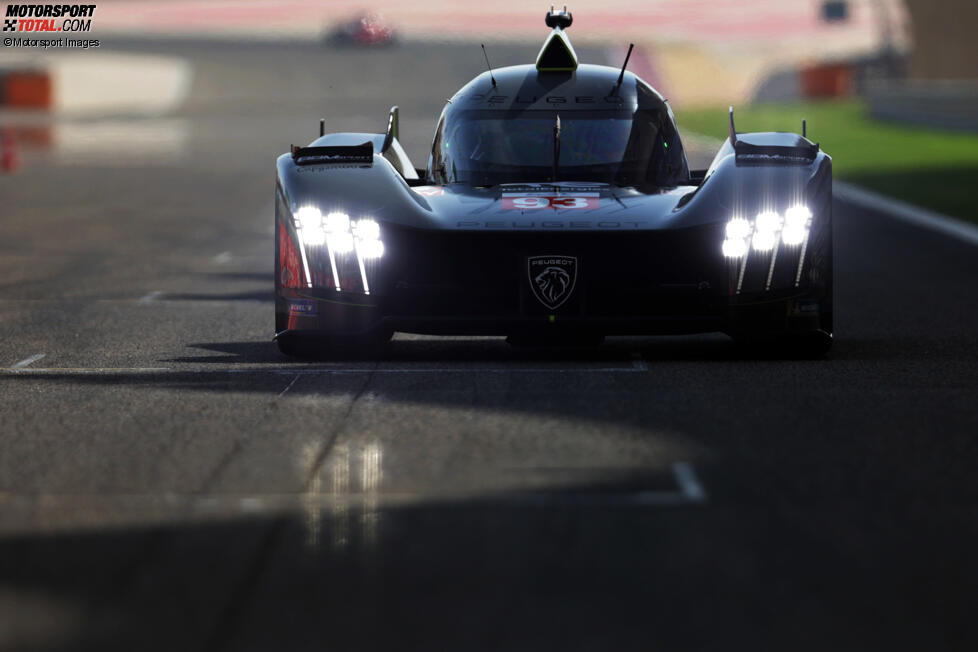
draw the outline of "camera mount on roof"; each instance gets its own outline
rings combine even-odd
[[[551,28],[558,28],[565,29],[571,26],[573,19],[571,13],[567,11],[566,4],[561,12],[556,12],[552,5],[550,11],[545,17],[546,25]]]
[[[555,12],[552,6],[550,11],[546,16],[546,24],[552,29],[538,55],[536,65],[538,71],[547,73],[556,72],[565,73],[575,71],[578,66],[578,60],[567,34],[564,30],[572,24],[572,16],[564,5],[562,12]]]

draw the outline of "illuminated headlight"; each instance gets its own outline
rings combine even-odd
[[[766,211],[758,214],[755,220],[756,230],[760,232],[772,233],[778,231],[781,227],[781,217],[777,212],[771,211]]]
[[[350,229],[350,221],[349,216],[344,213],[338,212],[333,212],[326,215],[325,225],[326,231],[330,233],[348,233]]]
[[[726,234],[727,238],[732,240],[739,239],[744,239],[750,235],[752,228],[750,223],[748,220],[741,218],[736,218],[729,221],[726,226]]]
[[[311,288],[316,284],[327,282],[317,269],[324,261],[320,256],[328,258],[331,275],[331,285],[337,292],[362,290],[364,294],[370,294],[371,259],[380,259],[384,253],[380,225],[372,218],[351,220],[349,215],[340,211],[333,211],[325,215],[314,204],[296,208],[293,214],[307,286]],[[349,279],[358,272],[360,278],[359,289],[357,283]],[[311,251],[310,247],[323,247],[322,249]]]
[[[306,246],[318,246],[323,244],[326,240],[326,234],[319,228],[312,229],[302,229],[300,230],[302,241]]]
[[[383,243],[380,239],[380,228],[378,223],[371,219],[361,219],[354,224],[353,231],[356,241],[356,250],[364,259],[381,258],[384,252],[384,247]]]
[[[777,236],[776,232],[768,230],[757,230],[752,239],[752,246],[755,251],[770,251],[774,246],[777,240]]]
[[[725,226],[725,239],[722,245],[723,255],[728,258],[740,258],[746,255],[751,248],[758,252],[768,252],[774,250],[780,240],[787,246],[801,245],[808,237],[812,216],[810,209],[801,203],[787,209],[783,215],[773,210],[760,211],[752,221],[739,217],[729,220]]]
[[[771,211],[763,211],[756,216],[755,221],[755,229],[752,241],[752,246],[755,251],[764,252],[772,250],[777,242],[778,231],[780,230],[782,221],[781,217],[777,212]]]
[[[383,256],[384,250],[384,246],[382,240],[367,240],[359,242],[358,247],[359,253],[366,259],[379,258]]]
[[[350,251],[354,248],[353,237],[349,232],[331,232],[326,237],[327,244],[331,251],[335,253],[346,253]]]
[[[790,226],[807,227],[812,214],[808,207],[803,205],[797,205],[788,209],[785,213],[785,220],[786,226]]]
[[[380,231],[378,223],[371,219],[360,219],[355,224],[354,232],[357,238],[361,240],[377,240],[380,236]]]
[[[807,228],[803,227],[787,226],[782,235],[782,239],[785,245],[794,246],[801,244],[807,236],[808,232]]]
[[[322,215],[319,209],[313,206],[304,206],[295,211],[295,220],[300,229],[320,229],[322,222]]]
[[[753,228],[752,223],[743,218],[735,218],[726,223],[725,230],[726,238],[723,243],[722,248],[723,255],[729,258],[739,258],[746,254],[748,249],[747,243]]]
[[[311,246],[322,245],[325,240],[325,234],[322,228],[322,215],[319,209],[314,206],[303,206],[296,211],[294,216],[297,228],[300,232],[303,243]]]
[[[785,225],[782,235],[782,240],[785,245],[793,246],[801,244],[807,238],[812,214],[808,207],[803,205],[797,205],[788,209],[785,214]]]
[[[748,246],[745,240],[740,238],[728,238],[723,242],[722,249],[724,256],[731,258],[739,258],[743,256],[747,253]]]

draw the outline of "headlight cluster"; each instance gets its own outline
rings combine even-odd
[[[750,248],[762,253],[773,250],[779,241],[788,246],[801,245],[807,238],[812,216],[811,212],[805,205],[795,205],[785,211],[783,216],[775,211],[763,211],[757,214],[753,222],[741,217],[732,219],[726,224],[724,241],[721,250],[726,258],[741,258],[747,254]]]
[[[306,206],[296,210],[295,219],[297,228],[301,233],[301,238],[304,244],[310,246],[317,246],[325,244],[334,252],[338,254],[355,251],[365,259],[382,257],[384,250],[383,243],[380,239],[380,231],[378,223],[370,218],[351,221],[347,214],[339,212],[332,212],[324,216],[318,208],[311,206]]]
[[[365,293],[369,294],[369,286],[364,262],[382,257],[384,253],[384,246],[380,236],[380,226],[374,219],[366,218],[352,221],[347,214],[340,212],[331,212],[325,215],[316,206],[302,206],[294,212],[295,225],[302,247],[303,264],[308,268],[306,247],[325,245],[333,275],[335,290],[341,291],[340,276],[337,272],[338,262],[342,265],[343,257],[352,253],[356,259]],[[311,288],[312,283],[307,271],[307,280]]]

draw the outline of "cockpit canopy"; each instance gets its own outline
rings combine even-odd
[[[618,70],[607,68],[603,93],[594,96],[575,79],[582,71],[563,75],[567,80],[551,91],[552,95],[535,98],[532,94],[520,95],[508,102],[486,102],[463,92],[444,111],[436,132],[431,153],[429,176],[440,183],[458,183],[475,186],[523,182],[576,181],[607,183],[621,186],[672,187],[685,182],[689,175],[686,159],[672,113],[660,96],[637,77],[630,75],[625,80],[632,87],[612,96],[604,95],[615,82]],[[542,74],[528,67],[527,75]],[[559,133],[555,129],[559,117]]]
[[[505,183],[575,181],[594,182],[651,189],[673,187],[687,182],[690,173],[672,112],[662,96],[635,75],[605,66],[579,64],[566,32],[573,19],[566,9],[548,14],[546,24],[552,28],[534,65],[514,66],[484,73],[462,88],[445,107],[437,127],[428,164],[428,178],[437,183],[485,186]]]

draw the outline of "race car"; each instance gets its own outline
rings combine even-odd
[[[342,46],[358,46],[362,47],[379,46],[390,46],[396,42],[397,34],[395,29],[379,14],[375,12],[361,12],[348,20],[338,25],[327,37],[327,42]]]
[[[306,147],[294,147],[276,160],[275,341],[289,355],[332,355],[384,342],[396,331],[425,334],[506,336],[514,344],[596,343],[608,335],[647,335],[721,332],[745,342],[774,343],[805,355],[824,355],[832,343],[832,159],[802,133],[737,133],[731,107],[728,136],[708,169],[690,171],[672,109],[648,83],[623,68],[580,63],[568,36],[573,17],[566,9],[545,15],[550,30],[535,63],[482,72],[452,96],[439,117],[426,167],[415,168],[399,142],[398,108],[392,108],[385,133],[323,133]]]

